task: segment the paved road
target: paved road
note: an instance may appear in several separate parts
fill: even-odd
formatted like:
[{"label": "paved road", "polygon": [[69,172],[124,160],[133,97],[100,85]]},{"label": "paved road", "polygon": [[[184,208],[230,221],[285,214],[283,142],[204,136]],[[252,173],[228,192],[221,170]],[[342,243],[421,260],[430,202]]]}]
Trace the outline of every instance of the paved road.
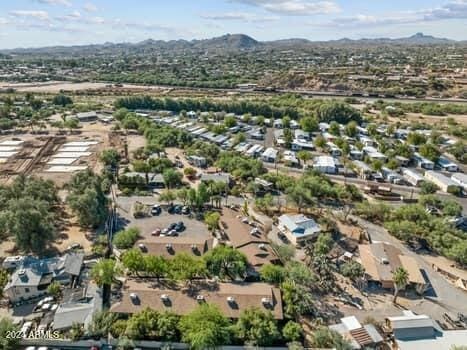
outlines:
[{"label": "paved road", "polygon": [[[401,185],[389,184],[394,191],[402,195],[406,198],[411,198],[416,199],[419,197],[421,189],[417,187],[403,186]],[[346,177],[338,175],[334,175],[326,174],[329,178],[336,182],[341,183],[347,183],[356,185],[362,187],[370,183],[375,185],[375,182],[367,181],[359,178],[351,177]],[[303,174],[304,170],[297,168],[286,167],[282,165],[277,165],[277,166],[273,163],[264,163],[265,167],[270,170],[278,170],[286,173],[293,174]],[[467,198],[463,197],[457,197],[450,194],[438,191],[436,195],[443,199],[452,199],[458,202],[463,208],[463,213],[467,216]],[[399,204],[402,202],[387,202],[390,204]]]},{"label": "paved road", "polygon": [[425,300],[429,299],[430,301],[421,302],[419,306],[421,309],[420,311],[427,313],[438,319],[442,318],[443,309],[456,313],[459,312],[467,313],[467,293],[457,288],[451,284],[441,275],[433,270],[430,264],[421,256],[410,250],[402,243],[397,239],[389,234],[385,229],[360,218],[354,217],[368,232],[373,241],[382,241],[390,243],[397,247],[406,255],[414,257],[425,272],[433,288],[433,291],[428,290]]}]

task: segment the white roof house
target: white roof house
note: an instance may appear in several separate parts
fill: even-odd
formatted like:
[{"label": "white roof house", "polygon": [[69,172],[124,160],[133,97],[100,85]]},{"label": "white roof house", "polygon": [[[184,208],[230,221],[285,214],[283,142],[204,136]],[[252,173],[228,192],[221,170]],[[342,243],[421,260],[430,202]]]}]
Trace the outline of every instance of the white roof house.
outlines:
[{"label": "white roof house", "polygon": [[337,173],[337,166],[336,159],[330,156],[319,156],[314,159],[313,168],[320,172],[324,173],[333,174]]},{"label": "white roof house", "polygon": [[465,189],[467,189],[467,175],[463,173],[456,173],[451,176],[451,179]]},{"label": "white roof house", "polygon": [[279,229],[285,234],[291,243],[296,245],[301,244],[306,241],[315,238],[321,229],[318,223],[313,219],[300,214],[298,215],[290,215],[284,214],[278,218],[279,223],[278,225]]},{"label": "white roof house", "polygon": [[455,172],[458,171],[458,165],[447,158],[443,157],[439,157],[437,163],[443,170],[451,172]]},{"label": "white roof house", "polygon": [[279,151],[271,147],[269,148],[268,148],[262,153],[261,158],[263,161],[268,162],[275,162]]},{"label": "white roof house", "polygon": [[429,170],[425,172],[425,178],[430,181],[436,184],[442,191],[447,192],[452,189],[458,187],[456,188],[460,187],[458,183],[454,181],[450,178],[441,173],[434,171]]}]

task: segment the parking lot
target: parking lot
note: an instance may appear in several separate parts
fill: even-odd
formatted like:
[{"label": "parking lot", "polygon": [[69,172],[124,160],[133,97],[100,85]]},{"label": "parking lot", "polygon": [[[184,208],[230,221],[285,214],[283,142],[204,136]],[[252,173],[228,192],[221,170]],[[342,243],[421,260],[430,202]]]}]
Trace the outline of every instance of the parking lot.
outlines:
[{"label": "parking lot", "polygon": [[169,214],[165,205],[161,205],[162,209],[161,214],[137,219],[133,217],[132,208],[135,202],[139,202],[148,205],[159,204],[157,198],[153,197],[118,197],[117,199],[119,216],[121,225],[120,229],[131,227],[136,227],[140,229],[140,235],[146,239],[151,237],[151,233],[157,229],[162,229],[167,228],[171,223],[184,222],[185,230],[177,233],[181,237],[186,236],[201,239],[210,237],[210,234],[204,222],[192,218],[188,215],[174,214]]}]

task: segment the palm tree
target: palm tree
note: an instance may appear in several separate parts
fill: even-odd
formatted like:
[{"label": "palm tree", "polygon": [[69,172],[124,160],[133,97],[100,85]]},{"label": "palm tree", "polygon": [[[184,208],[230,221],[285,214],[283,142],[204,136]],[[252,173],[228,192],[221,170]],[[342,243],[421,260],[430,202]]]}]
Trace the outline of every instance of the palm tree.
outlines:
[{"label": "palm tree", "polygon": [[405,289],[405,288],[409,282],[409,278],[408,271],[402,267],[398,267],[393,273],[394,287],[395,289],[393,302],[396,303],[397,298],[399,291]]}]

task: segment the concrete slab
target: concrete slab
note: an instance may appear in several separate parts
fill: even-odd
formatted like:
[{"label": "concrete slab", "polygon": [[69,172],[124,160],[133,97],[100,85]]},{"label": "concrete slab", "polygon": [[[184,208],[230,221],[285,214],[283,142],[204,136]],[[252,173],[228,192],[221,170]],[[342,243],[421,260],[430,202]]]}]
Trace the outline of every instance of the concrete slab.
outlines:
[{"label": "concrete slab", "polygon": [[91,155],[93,153],[89,152],[60,152],[52,156],[52,158],[73,158],[77,159],[81,157],[87,157]]},{"label": "concrete slab", "polygon": [[54,158],[48,162],[46,163],[49,165],[70,165],[74,162],[77,161],[78,158]]},{"label": "concrete slab", "polygon": [[79,171],[84,170],[88,167],[86,166],[62,166],[59,165],[55,166],[51,166],[48,170],[47,168],[46,172],[50,172],[67,173]]}]

